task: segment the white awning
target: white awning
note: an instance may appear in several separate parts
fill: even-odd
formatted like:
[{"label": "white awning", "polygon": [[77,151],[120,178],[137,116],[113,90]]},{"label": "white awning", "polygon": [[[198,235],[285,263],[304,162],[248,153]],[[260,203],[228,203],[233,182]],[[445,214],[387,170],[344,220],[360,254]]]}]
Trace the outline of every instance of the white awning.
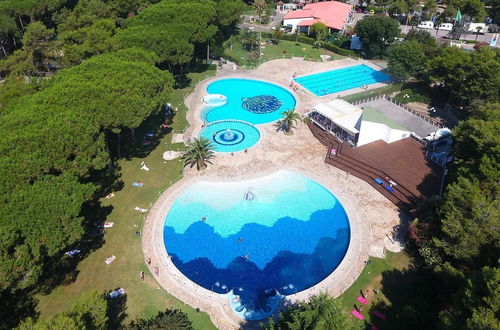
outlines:
[{"label": "white awning", "polygon": [[359,133],[359,124],[363,111],[363,110],[343,100],[339,99],[336,99],[327,103],[320,103],[314,106],[311,112],[316,112],[331,120],[334,123],[345,130],[354,135]]}]

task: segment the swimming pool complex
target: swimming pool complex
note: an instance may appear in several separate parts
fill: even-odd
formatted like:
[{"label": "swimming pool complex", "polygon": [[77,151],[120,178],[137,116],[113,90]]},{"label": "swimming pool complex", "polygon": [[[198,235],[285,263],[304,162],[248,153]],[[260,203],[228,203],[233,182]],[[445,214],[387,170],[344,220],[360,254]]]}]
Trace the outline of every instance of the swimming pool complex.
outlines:
[{"label": "swimming pool complex", "polygon": [[375,83],[382,82],[390,80],[390,77],[383,73],[375,70],[365,65],[356,65],[340,69],[314,74],[296,78],[294,80],[312,93],[317,96],[321,96]]},{"label": "swimming pool complex", "polygon": [[208,94],[219,94],[225,96],[227,102],[223,103],[219,106],[213,106],[207,105],[202,112],[202,119],[206,122],[210,122],[228,119],[233,119],[240,120],[254,124],[261,124],[279,120],[282,116],[282,112],[295,108],[296,101],[292,94],[285,89],[276,85],[266,82],[248,79],[243,79],[230,78],[218,80],[208,85],[207,90]]},{"label": "swimming pool complex", "polygon": [[347,216],[339,201],[321,185],[297,173],[288,171],[279,171],[262,178],[237,182],[197,182],[186,189],[176,200],[166,217],[164,231],[164,243],[174,265],[192,281],[205,288],[221,294],[227,294],[234,312],[245,319],[262,319],[271,314],[280,302],[282,295],[294,294],[315,285],[333,272],[343,259],[350,243],[350,228]]},{"label": "swimming pool complex", "polygon": [[230,78],[218,80],[208,85],[207,90],[209,94],[203,97],[202,101],[205,105],[201,113],[201,117],[208,125],[199,134],[212,141],[215,152],[234,152],[246,150],[256,144],[260,137],[259,129],[252,125],[276,121],[282,117],[282,112],[294,108],[296,103],[293,95],[283,88],[270,83],[255,80]]}]

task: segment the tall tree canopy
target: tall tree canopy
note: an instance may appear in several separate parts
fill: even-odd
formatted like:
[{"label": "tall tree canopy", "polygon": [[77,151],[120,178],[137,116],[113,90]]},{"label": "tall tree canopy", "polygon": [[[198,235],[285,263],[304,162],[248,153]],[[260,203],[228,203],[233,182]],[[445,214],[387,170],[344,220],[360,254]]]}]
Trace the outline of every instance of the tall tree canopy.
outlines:
[{"label": "tall tree canopy", "polygon": [[267,324],[263,324],[263,328],[269,330],[281,330],[304,329],[318,330],[323,329],[339,330],[352,329],[353,325],[350,317],[344,309],[340,300],[332,297],[325,293],[310,297],[309,302],[301,302],[296,305],[290,307],[280,314],[279,320],[276,322],[272,319],[268,320]]},{"label": "tall tree canopy", "polygon": [[190,62],[193,58],[196,45],[207,41],[215,35],[217,28],[213,23],[216,12],[216,3],[210,0],[203,1],[197,0],[190,0],[186,2],[178,2],[174,0],[165,0],[144,10],[139,15],[130,19],[126,23],[127,28],[118,32],[115,38],[121,47],[127,47],[136,46],[156,53],[160,62],[165,62],[169,65],[182,65]]},{"label": "tall tree canopy", "polygon": [[0,210],[0,229],[2,233],[0,259],[1,288],[22,288],[35,284],[48,257],[55,257],[64,249],[77,241],[83,233],[80,212],[81,205],[92,196],[94,186],[79,183],[80,179],[86,177],[91,171],[104,168],[107,161],[106,146],[110,135],[126,128],[135,128],[151,114],[159,110],[161,105],[165,103],[173,82],[170,74],[161,71],[154,66],[155,56],[142,50],[129,49],[94,57],[75,67],[63,71],[57,75],[39,92],[23,98],[1,116],[0,126],[5,135],[0,143],[1,195],[4,207]]},{"label": "tall tree canopy", "polygon": [[442,55],[432,58],[427,64],[430,80],[432,82],[441,84],[451,99],[464,105],[470,105],[473,100],[491,101],[494,102],[500,98],[500,70],[500,53],[487,47],[483,47],[474,52],[465,52],[455,47],[451,47],[444,50]]},{"label": "tall tree canopy", "polygon": [[376,16],[368,16],[357,22],[355,27],[355,31],[363,43],[363,50],[369,58],[383,56],[386,50],[400,34],[398,22],[394,19],[384,16],[374,15]]},{"label": "tall tree canopy", "polygon": [[423,73],[425,68],[426,59],[423,45],[416,41],[412,40],[400,44],[394,45],[388,49],[388,73],[398,79],[404,81]]}]

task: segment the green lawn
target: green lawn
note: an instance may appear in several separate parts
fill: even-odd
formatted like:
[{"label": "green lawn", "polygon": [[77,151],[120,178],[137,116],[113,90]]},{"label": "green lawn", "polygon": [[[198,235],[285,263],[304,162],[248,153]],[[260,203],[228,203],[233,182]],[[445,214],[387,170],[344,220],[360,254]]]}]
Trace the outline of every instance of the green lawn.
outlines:
[{"label": "green lawn", "polygon": [[[359,306],[361,305],[357,298],[360,294],[361,290],[365,291],[370,290],[367,298],[368,304],[363,309],[362,313],[368,321],[371,320],[371,315],[368,317],[368,312],[373,303],[380,301],[388,302],[388,299],[384,295],[384,289],[382,283],[383,273],[387,271],[396,270],[401,270],[410,266],[410,258],[404,253],[394,253],[387,251],[385,259],[381,259],[372,257],[369,258],[370,263],[365,267],[362,273],[350,288],[343,293],[341,297],[345,307],[349,312],[354,309],[353,305],[355,304]],[[379,292],[376,296],[373,290],[374,289]]]},{"label": "green lawn", "polygon": [[[320,55],[326,54],[332,56],[332,59],[339,59],[344,57],[323,49],[317,49],[310,45],[285,40],[281,40],[278,45],[271,45],[266,43],[263,47],[262,51],[264,54],[259,63],[275,59],[297,57],[304,57],[304,59],[314,61],[321,61]],[[248,56],[249,52],[245,49],[243,47],[240,42],[234,42],[231,48],[225,49],[225,54],[238,61],[238,65],[252,66],[253,64],[248,61]],[[263,41],[267,41],[266,39],[262,39]]]},{"label": "green lawn", "polygon": [[342,99],[348,102],[353,102],[365,99],[367,98],[384,94],[390,94],[393,92],[399,91],[402,89],[403,85],[402,83],[394,83],[396,84],[391,84],[386,86],[374,89],[367,91],[349,95],[342,97]]},{"label": "green lawn", "polygon": [[[133,209],[134,207],[149,208],[159,196],[161,191],[180,178],[183,164],[178,160],[166,161],[162,159],[163,152],[172,148],[182,148],[182,145],[171,146],[171,134],[165,134],[155,148],[144,158],[120,159],[121,179],[124,184],[123,189],[116,192],[114,198],[101,200],[102,206],[109,206],[110,212],[104,220],[116,223],[113,228],[106,229],[103,246],[92,252],[78,266],[78,276],[75,282],[65,286],[60,286],[47,295],[38,295],[40,317],[46,319],[67,309],[81,293],[92,290],[102,292],[120,287],[124,288],[127,293],[126,321],[138,317],[149,317],[168,307],[179,308],[187,313],[196,329],[215,329],[207,314],[198,312],[176,299],[159,286],[145,266],[140,244],[140,237],[135,233],[140,231],[143,220],[143,215]],[[182,97],[191,92],[195,83],[214,73],[214,69],[205,72],[193,73],[186,77],[192,81],[189,86],[175,91],[171,103],[179,108],[179,113],[175,116],[173,127],[177,129],[184,129],[187,123],[185,118],[186,108],[182,102]],[[111,265],[106,265],[104,261],[108,255],[114,255],[118,258]],[[140,179],[144,184],[144,188],[133,188],[130,183]],[[140,171],[140,164],[144,160],[150,169],[150,172]],[[144,283],[140,281],[139,274],[141,270],[146,272],[146,279]],[[154,125],[159,126],[159,122]]]},{"label": "green lawn", "polygon": [[[253,5],[245,5],[243,12],[244,15],[258,15]],[[267,6],[267,10],[272,12],[273,11],[276,9],[276,4],[274,3],[268,3]]]}]

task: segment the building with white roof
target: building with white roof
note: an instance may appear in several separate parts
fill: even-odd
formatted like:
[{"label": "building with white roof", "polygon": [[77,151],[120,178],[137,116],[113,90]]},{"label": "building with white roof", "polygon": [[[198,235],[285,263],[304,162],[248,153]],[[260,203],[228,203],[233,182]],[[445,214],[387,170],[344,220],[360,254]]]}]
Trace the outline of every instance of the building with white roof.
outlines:
[{"label": "building with white roof", "polygon": [[354,147],[361,146],[381,139],[388,143],[394,142],[410,136],[411,132],[404,127],[393,121],[371,108],[367,107],[362,109],[340,99],[336,99],[327,103],[320,103],[314,106],[311,111],[306,114],[313,122],[324,130],[337,137],[338,139],[347,143]]}]

